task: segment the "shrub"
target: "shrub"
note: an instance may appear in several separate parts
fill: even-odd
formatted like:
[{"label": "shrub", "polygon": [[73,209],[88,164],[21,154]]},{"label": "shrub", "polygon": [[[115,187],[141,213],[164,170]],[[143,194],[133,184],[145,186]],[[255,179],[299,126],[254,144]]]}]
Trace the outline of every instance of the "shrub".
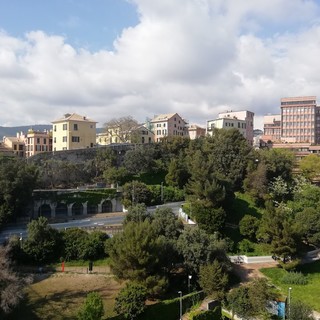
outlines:
[{"label": "shrub", "polygon": [[83,306],[80,310],[78,314],[78,320],[97,320],[101,319],[104,313],[104,311],[102,299],[100,295],[96,292],[92,292],[88,294]]},{"label": "shrub", "polygon": [[213,320],[218,320],[222,319],[221,307],[216,307],[215,309],[206,311],[199,311],[193,314],[190,319],[193,320],[210,320],[215,319]]},{"label": "shrub", "polygon": [[283,269],[288,271],[295,270],[297,267],[301,262],[302,261],[298,259],[294,259],[296,260],[293,260],[289,262],[285,263],[281,261],[279,261],[279,264]]},{"label": "shrub", "polygon": [[242,252],[248,253],[249,252],[253,252],[254,250],[254,245],[251,241],[247,239],[244,239],[240,241],[238,245],[239,246],[239,250]]},{"label": "shrub", "polygon": [[306,285],[308,282],[306,276],[305,276],[300,272],[288,272],[282,277],[281,282],[285,284],[291,284],[302,285]]}]

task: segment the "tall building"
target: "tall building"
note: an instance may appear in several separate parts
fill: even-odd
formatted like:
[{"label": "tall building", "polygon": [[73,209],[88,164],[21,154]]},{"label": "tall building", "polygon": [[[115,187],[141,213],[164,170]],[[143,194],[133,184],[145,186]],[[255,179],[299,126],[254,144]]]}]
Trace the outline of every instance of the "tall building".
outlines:
[{"label": "tall building", "polygon": [[320,131],[320,115],[319,108],[316,104],[316,96],[304,96],[298,97],[281,98],[281,138],[283,142],[299,143],[303,142],[308,143],[315,144],[319,143]]},{"label": "tall building", "polygon": [[53,151],[66,150],[80,149],[85,148],[91,148],[95,146],[96,142],[96,121],[89,119],[85,116],[82,116],[74,113],[72,114],[65,114],[63,118],[56,120],[52,122],[53,126]]},{"label": "tall building", "polygon": [[171,114],[165,114],[159,115],[154,117],[150,122],[154,136],[154,141],[157,142],[161,141],[162,138],[169,136],[179,136],[188,137],[188,122],[175,112]]}]

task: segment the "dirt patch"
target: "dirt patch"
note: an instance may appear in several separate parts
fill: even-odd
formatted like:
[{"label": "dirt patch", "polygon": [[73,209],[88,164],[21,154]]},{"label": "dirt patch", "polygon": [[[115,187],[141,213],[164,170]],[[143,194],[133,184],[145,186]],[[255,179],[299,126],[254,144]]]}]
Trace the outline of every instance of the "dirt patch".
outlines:
[{"label": "dirt patch", "polygon": [[260,278],[265,277],[259,270],[259,269],[266,268],[272,268],[277,266],[276,262],[269,263],[249,264],[239,264],[241,265],[236,264],[234,265],[234,269],[236,273],[240,278],[242,283],[243,282],[247,282],[252,280],[255,278]]}]

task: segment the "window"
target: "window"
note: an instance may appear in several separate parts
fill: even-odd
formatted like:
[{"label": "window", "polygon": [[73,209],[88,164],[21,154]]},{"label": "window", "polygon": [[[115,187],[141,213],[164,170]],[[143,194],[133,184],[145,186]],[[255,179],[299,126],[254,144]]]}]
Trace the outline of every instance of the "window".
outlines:
[{"label": "window", "polygon": [[37,138],[37,144],[40,144],[40,138]]},{"label": "window", "polygon": [[78,142],[79,144],[80,140],[80,137],[76,136],[72,136],[72,142]]},{"label": "window", "polygon": [[54,130],[56,133],[56,125],[54,125]]},{"label": "window", "polygon": [[19,150],[23,150],[23,145],[19,145]]},{"label": "window", "polygon": [[73,125],[74,129],[73,127],[74,131],[76,131],[78,130],[78,124],[75,124]]},{"label": "window", "polygon": [[63,124],[63,130],[67,130],[67,124]]},{"label": "window", "polygon": [[56,137],[54,137],[54,143],[56,143]]},{"label": "window", "polygon": [[67,142],[67,136],[63,136],[63,137],[62,141],[65,142]]},{"label": "window", "polygon": [[47,144],[46,138],[43,139],[43,144]]}]

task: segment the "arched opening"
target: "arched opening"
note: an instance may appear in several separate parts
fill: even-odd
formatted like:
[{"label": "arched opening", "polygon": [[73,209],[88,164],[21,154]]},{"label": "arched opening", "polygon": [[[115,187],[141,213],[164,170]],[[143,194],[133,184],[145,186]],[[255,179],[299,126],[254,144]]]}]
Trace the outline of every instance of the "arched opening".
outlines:
[{"label": "arched opening", "polygon": [[38,215],[39,217],[42,216],[49,218],[51,217],[51,208],[49,204],[43,204],[39,207],[38,211]]},{"label": "arched opening", "polygon": [[103,200],[102,207],[102,213],[111,212],[112,212],[112,202],[109,200],[105,200],[104,202]]},{"label": "arched opening", "polygon": [[72,206],[72,213],[73,217],[75,215],[83,215],[83,205],[80,203],[74,203]]},{"label": "arched opening", "polygon": [[56,208],[56,216],[59,215],[67,215],[68,211],[67,206],[67,204],[63,203],[58,203],[57,207]]},{"label": "arched opening", "polygon": [[96,214],[98,211],[98,206],[95,204],[91,204],[93,203],[88,202],[87,207],[87,213],[90,214]]}]

